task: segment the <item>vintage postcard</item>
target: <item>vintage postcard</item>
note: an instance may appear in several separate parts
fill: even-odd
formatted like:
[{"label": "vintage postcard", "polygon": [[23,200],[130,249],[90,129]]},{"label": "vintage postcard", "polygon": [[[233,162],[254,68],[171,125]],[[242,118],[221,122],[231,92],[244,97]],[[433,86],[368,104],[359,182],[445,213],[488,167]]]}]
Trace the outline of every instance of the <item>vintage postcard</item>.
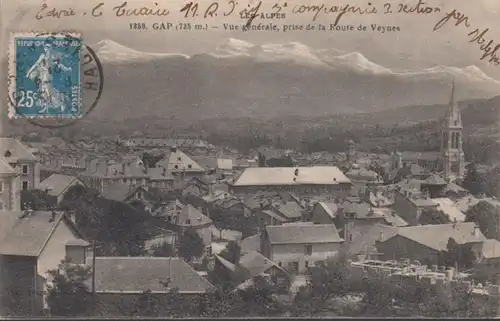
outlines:
[{"label": "vintage postcard", "polygon": [[500,317],[500,0],[303,0],[1,0],[0,5],[0,102],[0,317],[127,318],[178,318],[401,317],[459,318]]}]

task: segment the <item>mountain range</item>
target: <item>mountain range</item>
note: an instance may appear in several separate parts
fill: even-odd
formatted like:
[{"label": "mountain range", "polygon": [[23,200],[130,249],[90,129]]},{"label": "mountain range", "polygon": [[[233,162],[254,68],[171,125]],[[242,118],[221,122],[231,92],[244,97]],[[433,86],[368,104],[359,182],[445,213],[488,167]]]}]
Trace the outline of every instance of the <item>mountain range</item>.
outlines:
[{"label": "mountain range", "polygon": [[178,53],[148,53],[129,48],[110,40],[103,40],[91,46],[103,64],[105,81],[102,99],[95,111],[90,115],[90,119],[115,120],[148,117],[181,119],[187,121],[218,117],[231,118],[235,117],[272,118],[282,115],[317,116],[389,110],[396,107],[419,105],[430,105],[447,103],[450,95],[452,80],[456,85],[456,95],[459,100],[492,98],[500,93],[500,82],[488,76],[476,66],[437,66],[421,70],[396,70],[377,64],[358,52],[347,52],[332,48],[314,49],[298,42],[256,45],[238,39],[230,38],[210,51],[190,56]]}]

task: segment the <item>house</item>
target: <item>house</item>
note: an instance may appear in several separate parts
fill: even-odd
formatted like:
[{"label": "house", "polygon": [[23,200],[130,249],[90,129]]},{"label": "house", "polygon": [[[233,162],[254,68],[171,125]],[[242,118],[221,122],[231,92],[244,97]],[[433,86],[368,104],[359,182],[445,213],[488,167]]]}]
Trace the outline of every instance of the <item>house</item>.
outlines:
[{"label": "house", "polygon": [[388,236],[382,235],[376,245],[378,252],[383,253],[381,257],[385,260],[398,260],[404,258],[408,258],[420,261],[422,264],[433,265],[441,265],[441,256],[443,251],[447,251],[447,245],[450,238],[454,239],[459,244],[468,246],[478,257],[482,247],[482,243],[487,239],[474,223],[454,223],[452,224],[427,225],[404,227],[398,228],[396,234],[392,233]]},{"label": "house", "polygon": [[264,274],[270,276],[271,279],[282,291],[287,292],[291,283],[291,278],[290,274],[280,267],[274,262],[270,260],[257,251],[252,251],[242,256],[238,262],[234,264],[217,255],[216,258],[217,273],[221,273],[221,270],[225,270],[224,275],[228,276],[235,282],[240,283]]},{"label": "house", "polygon": [[423,211],[434,211],[438,209],[438,204],[431,199],[426,197],[422,197],[421,191],[410,189],[398,189],[400,190],[395,190],[394,195],[395,200],[392,209],[402,218],[410,225],[417,225],[419,221],[421,215]]},{"label": "house", "polygon": [[281,225],[284,223],[289,222],[289,220],[281,215],[278,214],[271,210],[262,210],[256,212],[255,215],[257,219],[258,224],[260,228],[264,228],[265,226],[272,225]]},{"label": "house", "polygon": [[40,189],[46,191],[48,195],[56,199],[57,203],[55,204],[60,204],[64,198],[65,193],[69,190],[70,187],[78,185],[85,185],[77,178],[72,176],[60,174],[53,174],[47,178],[40,183]]},{"label": "house", "polygon": [[150,195],[146,187],[140,186],[136,186],[132,187],[121,183],[115,183],[117,184],[109,185],[105,186],[103,191],[101,194],[103,198],[119,202],[127,203],[131,203],[135,201],[147,201],[154,202],[154,196]]},{"label": "house", "polygon": [[176,199],[175,203],[168,204],[168,206],[160,208],[157,215],[165,218],[166,222],[178,233],[179,239],[182,239],[184,232],[189,228],[193,228],[203,241],[206,248],[206,255],[211,255],[212,237],[212,233],[211,228],[213,224],[212,220],[203,214],[190,204],[184,205]]},{"label": "house", "polygon": [[218,175],[225,176],[229,176],[233,174],[233,160],[229,158],[217,158],[217,168],[216,170]]},{"label": "house", "polygon": [[349,194],[352,183],[336,166],[314,166],[312,167],[264,167],[246,168],[241,175],[228,184],[231,192],[238,196],[247,196],[252,195],[259,191],[282,192],[291,192],[300,197],[312,196],[319,194],[324,194],[328,197],[345,196]]},{"label": "house", "polygon": [[174,146],[175,147],[171,147],[169,153],[161,160],[156,164],[156,167],[164,168],[169,172],[175,177],[179,177],[184,178],[192,177],[201,176],[205,174],[206,170],[199,165],[192,159],[178,148]]},{"label": "house", "polygon": [[240,245],[242,253],[244,254],[248,253],[252,251],[260,251],[260,239],[261,235],[260,234],[256,234],[245,238],[241,240]]},{"label": "house", "polygon": [[344,233],[349,235],[345,239],[344,247],[348,255],[357,257],[360,260],[375,258],[378,258],[379,254],[375,244],[380,240],[381,235],[388,237],[397,233],[397,227],[380,224],[369,225],[365,224],[357,224],[355,222],[347,228]]},{"label": "house", "polygon": [[21,174],[20,171],[15,169],[10,166],[5,158],[0,157],[0,211],[20,211],[20,198],[19,187]]},{"label": "house", "polygon": [[311,214],[310,221],[311,221],[317,224],[334,224],[337,213],[339,208],[338,204],[334,203],[324,202],[317,202],[314,206]]},{"label": "house", "polygon": [[353,164],[352,166],[345,174],[348,179],[350,179],[353,185],[353,190],[351,191],[353,195],[360,195],[365,193],[366,189],[370,187],[375,186],[383,185],[384,181],[380,174],[370,170],[362,168],[357,164]]},{"label": "house", "polygon": [[482,243],[481,249],[474,268],[477,276],[485,280],[492,280],[498,275],[500,268],[500,241],[493,239],[488,239]]},{"label": "house", "polygon": [[[100,307],[104,310],[98,311],[104,315],[122,316],[129,309],[134,309],[136,300],[141,296],[143,292],[148,290],[159,299],[166,298],[166,294],[172,289],[178,289],[178,293],[184,296],[191,296],[206,293],[212,289],[213,285],[200,275],[188,264],[180,258],[174,257],[95,257],[95,293]],[[87,259],[87,265],[92,266],[92,259]],[[88,287],[92,289],[92,281],[88,279]],[[168,309],[167,301],[162,306]]]},{"label": "house", "polygon": [[15,315],[33,316],[42,314],[44,307],[44,292],[46,284],[51,279],[46,271],[58,268],[59,263],[63,260],[68,260],[74,263],[84,263],[89,245],[84,239],[68,216],[61,212],[27,211],[21,212],[1,211],[2,223],[0,227],[0,259],[2,263],[2,279],[0,283],[2,287],[1,293],[8,297],[9,301],[2,301],[2,311],[12,311]]},{"label": "house", "polygon": [[293,223],[275,226],[267,226],[261,236],[261,245],[260,252],[266,257],[272,261],[276,262],[279,266],[294,274],[306,272],[309,266],[314,266],[316,261],[322,261],[329,257],[336,255],[344,241],[339,235],[337,230],[334,224]]},{"label": "house", "polygon": [[18,168],[21,174],[20,179],[21,183],[20,188],[24,190],[38,188],[40,181],[40,169],[35,156],[33,155],[32,150],[23,144],[18,140],[14,138],[0,137],[0,156],[4,157],[8,164],[14,168]]},{"label": "house", "polygon": [[438,210],[441,211],[449,218],[450,222],[464,222],[466,218],[465,214],[459,210],[455,204],[451,199],[447,198],[435,198],[431,200],[438,204]]}]

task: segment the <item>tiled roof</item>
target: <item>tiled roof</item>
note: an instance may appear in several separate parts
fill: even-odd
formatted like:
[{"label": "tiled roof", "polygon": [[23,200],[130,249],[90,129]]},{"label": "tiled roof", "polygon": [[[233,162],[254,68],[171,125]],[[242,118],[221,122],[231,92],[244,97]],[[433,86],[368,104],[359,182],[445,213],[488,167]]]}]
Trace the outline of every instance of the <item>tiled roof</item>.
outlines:
[{"label": "tiled roof", "polygon": [[465,214],[458,209],[453,201],[448,198],[435,198],[431,200],[435,202],[438,204],[438,210],[441,210],[444,214],[448,216],[451,222],[464,222],[466,218]]},{"label": "tiled roof", "polygon": [[15,162],[18,160],[23,160],[36,161],[36,158],[28,147],[23,144],[18,140],[13,138],[0,137],[0,155],[6,158],[8,162]]},{"label": "tiled roof", "polygon": [[266,167],[246,168],[239,178],[232,184],[235,186],[252,186],[275,185],[333,185],[341,183],[348,183],[352,182],[335,166],[316,166],[314,167]]},{"label": "tiled roof", "polygon": [[354,255],[365,253],[377,253],[377,250],[375,246],[376,241],[385,240],[397,234],[398,229],[396,227],[388,226],[380,224],[369,225],[363,224],[355,224],[349,231],[355,236],[351,242],[347,242],[343,245],[347,248],[349,254]]},{"label": "tiled roof", "polygon": [[440,251],[446,250],[449,238],[453,238],[458,244],[464,244],[477,242],[481,242],[486,240],[485,236],[476,228],[475,223],[468,223],[445,224],[431,225],[427,225],[404,227],[398,229],[398,235],[400,235],[415,242],[419,243],[433,249]]},{"label": "tiled roof", "polygon": [[[95,280],[96,292],[104,293],[108,292],[115,293],[139,293],[149,290],[153,292],[164,292],[168,289],[160,282],[165,282],[170,278],[169,288],[178,288],[180,293],[203,293],[209,290],[213,287],[206,279],[201,276],[190,266],[186,262],[179,258],[147,257],[96,257],[95,272]],[[92,264],[92,259],[88,259],[87,264]]]},{"label": "tiled roof", "polygon": [[424,180],[423,184],[434,185],[447,185],[447,183],[444,179],[437,175],[433,174],[432,174],[425,180]]},{"label": "tiled roof", "polygon": [[212,223],[212,220],[203,214],[191,205],[189,204],[184,206],[180,211],[178,222],[177,224],[183,226],[194,226],[192,227],[204,225]]},{"label": "tiled roof", "polygon": [[240,246],[243,253],[248,253],[252,251],[259,251],[260,249],[260,239],[261,235],[259,233],[255,235],[244,238],[241,242]]},{"label": "tiled roof", "polygon": [[[28,216],[23,212],[0,211],[2,219],[2,224],[0,224],[0,254],[8,255],[29,256],[39,256],[50,236],[64,216],[63,212],[57,212],[53,223],[51,220],[52,216],[52,212],[48,211],[34,211]],[[72,225],[67,219],[65,223]],[[77,236],[78,232],[74,230]],[[24,218],[20,217],[27,216]]]},{"label": "tiled roof", "polygon": [[322,207],[325,212],[330,216],[330,218],[334,219],[339,208],[339,206],[338,205],[334,203],[318,202],[316,206],[318,206]]},{"label": "tiled roof", "polygon": [[272,207],[280,214],[289,219],[300,218],[302,215],[301,207],[295,202],[294,201],[290,201],[283,204],[284,203],[278,202],[274,202],[272,203]]},{"label": "tiled roof", "polygon": [[120,183],[114,183],[116,184],[108,185],[104,186],[102,194],[102,197],[109,200],[112,200],[120,202],[124,201],[127,197],[137,190],[137,188],[132,188],[129,185]]},{"label": "tiled roof", "polygon": [[307,243],[339,243],[343,241],[340,237],[334,224],[298,224],[291,224],[276,226],[267,226],[266,228],[271,244],[293,244],[300,243],[298,244]]},{"label": "tiled roof", "polygon": [[18,174],[18,172],[8,164],[7,159],[1,156],[0,157],[0,175],[14,175]]},{"label": "tiled roof", "polygon": [[166,154],[164,158],[157,163],[157,167],[162,167],[172,172],[203,172],[206,170],[201,167],[192,159],[179,149],[173,149],[168,153]]},{"label": "tiled roof", "polygon": [[280,215],[270,210],[264,210],[261,212],[273,218],[282,222],[286,222],[287,220],[287,219]]},{"label": "tiled roof", "polygon": [[58,196],[65,192],[69,186],[70,186],[76,181],[80,182],[76,177],[60,174],[53,174],[47,178],[40,183],[40,190],[48,190],[47,193],[52,196]]},{"label": "tiled roof", "polygon": [[257,251],[253,251],[246,254],[240,258],[239,265],[244,268],[249,272],[251,277],[253,277],[265,272],[273,266],[278,266],[274,262],[270,260]]}]

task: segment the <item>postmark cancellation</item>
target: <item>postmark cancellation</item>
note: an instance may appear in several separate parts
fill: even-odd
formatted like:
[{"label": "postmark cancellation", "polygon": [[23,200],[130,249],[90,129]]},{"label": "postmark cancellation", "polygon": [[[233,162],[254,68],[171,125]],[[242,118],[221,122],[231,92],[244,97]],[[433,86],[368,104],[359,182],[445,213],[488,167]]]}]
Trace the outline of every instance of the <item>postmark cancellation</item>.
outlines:
[{"label": "postmark cancellation", "polygon": [[9,101],[9,118],[16,118],[43,119],[50,118],[82,118],[81,108],[82,104],[80,70],[81,50],[82,45],[80,33],[50,33],[24,32],[11,34],[9,50]]}]

